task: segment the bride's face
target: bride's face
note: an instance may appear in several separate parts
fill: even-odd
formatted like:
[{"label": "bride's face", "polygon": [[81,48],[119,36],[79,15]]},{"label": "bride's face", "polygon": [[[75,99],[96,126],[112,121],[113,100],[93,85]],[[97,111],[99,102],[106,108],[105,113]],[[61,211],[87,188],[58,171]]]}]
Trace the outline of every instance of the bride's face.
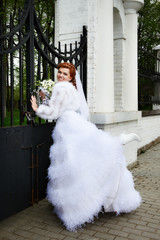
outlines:
[{"label": "bride's face", "polygon": [[59,68],[58,71],[57,75],[57,79],[59,82],[64,81],[69,81],[67,82],[71,81],[72,77],[71,79],[70,72],[71,71],[67,68]]}]

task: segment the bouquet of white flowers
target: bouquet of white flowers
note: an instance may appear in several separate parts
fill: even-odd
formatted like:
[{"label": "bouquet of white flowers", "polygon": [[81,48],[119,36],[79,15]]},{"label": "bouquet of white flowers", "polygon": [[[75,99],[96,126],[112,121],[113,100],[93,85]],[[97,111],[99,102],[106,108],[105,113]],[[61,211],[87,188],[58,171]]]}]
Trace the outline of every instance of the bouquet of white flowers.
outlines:
[{"label": "bouquet of white flowers", "polygon": [[55,84],[55,82],[53,80],[49,79],[45,79],[42,81],[36,81],[35,88],[32,93],[34,96],[35,94],[37,99],[37,103],[38,105],[43,104],[48,105],[48,102],[51,96],[53,88]]}]

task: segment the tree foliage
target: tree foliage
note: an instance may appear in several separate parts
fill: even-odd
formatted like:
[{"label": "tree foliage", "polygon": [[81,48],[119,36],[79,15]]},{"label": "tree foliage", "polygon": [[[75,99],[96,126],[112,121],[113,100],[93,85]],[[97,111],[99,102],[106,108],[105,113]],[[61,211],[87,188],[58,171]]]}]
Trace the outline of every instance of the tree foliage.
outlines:
[{"label": "tree foliage", "polygon": [[144,0],[144,7],[139,11],[138,24],[139,22],[138,31],[138,43],[139,47],[138,52],[138,64],[139,70],[138,68],[139,74],[138,82],[139,92],[139,102],[146,102],[145,104],[140,105],[139,110],[144,109],[144,110],[151,109],[152,109],[152,104],[151,102],[154,95],[154,79],[155,77],[159,77],[159,73],[156,72],[156,68],[158,59],[156,54],[157,54],[155,50],[153,50],[155,46],[160,45],[160,1],[158,0]]},{"label": "tree foliage", "polygon": [[144,0],[144,6],[139,12],[138,23],[139,21],[138,34],[138,38],[139,46],[144,48],[145,49],[149,50],[156,46],[160,44],[160,1],[156,0]]},{"label": "tree foliage", "polygon": [[[46,0],[48,1],[40,0],[35,0],[34,2],[35,10],[41,25],[44,32],[44,33],[48,32],[47,33],[50,38],[53,38],[54,28],[54,18],[55,12],[54,14],[55,9],[54,6],[55,0]],[[6,25],[9,23],[10,15],[12,15],[13,23],[13,25],[16,25],[18,23],[18,19],[19,9],[23,9],[24,8],[25,0],[2,0],[2,4],[0,7],[0,16],[3,20],[3,21]],[[5,27],[7,28],[4,28],[4,32],[10,32],[9,27]]]},{"label": "tree foliage", "polygon": [[39,20],[41,24],[42,29],[47,36],[49,40],[49,41],[53,42],[54,38],[54,31],[55,13],[55,0],[46,0],[48,1],[40,0],[35,0],[35,7],[36,13],[38,16]]},{"label": "tree foliage", "polygon": [[[47,38],[49,43],[52,44],[54,43],[54,34],[55,12],[55,0],[46,0],[48,1],[40,0],[31,0],[34,5],[37,17],[41,27],[43,33]],[[10,32],[12,28],[19,24],[19,14],[23,11],[25,4],[25,0],[2,0],[0,6],[0,17],[1,27],[0,25],[1,32],[0,34],[5,34]],[[10,71],[11,67],[10,62],[10,54],[5,54],[2,58],[6,61],[3,61],[3,73],[4,71],[2,82],[3,80],[3,90],[5,99],[4,100],[4,105],[3,109],[6,111],[6,107],[10,112],[11,100],[11,75]],[[13,54],[13,59],[14,59],[13,63],[14,79],[14,109],[19,108],[20,88],[20,84],[19,77],[20,73],[19,68],[19,50],[16,50]],[[23,89],[23,98],[24,106],[26,103],[26,85],[27,87],[26,80],[26,45],[24,44],[22,48],[22,55],[23,71],[22,75],[23,81],[22,79]],[[35,79],[37,79],[38,73],[37,69],[38,61],[38,54],[35,48],[34,65],[35,63]],[[9,38],[4,40],[3,44],[5,49],[10,48],[11,40]],[[43,73],[42,78],[45,77],[44,72],[46,72],[46,65],[44,60],[40,60],[43,61],[41,72]],[[14,43],[18,43],[18,31],[13,37]],[[24,33],[25,35],[25,24],[23,27]],[[45,49],[44,45],[43,47],[44,51]],[[33,32],[36,34],[36,31]],[[4,112],[4,116],[6,115]],[[2,31],[3,28],[3,33]]]}]

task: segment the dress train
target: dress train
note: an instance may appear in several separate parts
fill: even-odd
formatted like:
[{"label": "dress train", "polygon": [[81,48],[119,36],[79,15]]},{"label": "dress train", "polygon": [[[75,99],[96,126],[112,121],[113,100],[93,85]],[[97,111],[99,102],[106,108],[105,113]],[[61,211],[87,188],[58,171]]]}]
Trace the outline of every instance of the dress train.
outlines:
[{"label": "dress train", "polygon": [[141,198],[139,194],[134,188],[134,184],[132,175],[127,169],[123,153],[123,146],[120,137],[113,137],[110,134],[98,129],[94,124],[85,120],[77,113],[73,111],[66,111],[57,121],[55,128],[52,135],[54,142],[50,149],[50,155],[51,163],[48,172],[49,183],[47,189],[47,198],[54,205],[54,210],[60,219],[61,219],[68,230],[73,231],[80,227],[87,222],[92,222],[101,210],[103,205],[106,212],[114,211],[118,214],[122,212],[130,212],[140,206]]}]

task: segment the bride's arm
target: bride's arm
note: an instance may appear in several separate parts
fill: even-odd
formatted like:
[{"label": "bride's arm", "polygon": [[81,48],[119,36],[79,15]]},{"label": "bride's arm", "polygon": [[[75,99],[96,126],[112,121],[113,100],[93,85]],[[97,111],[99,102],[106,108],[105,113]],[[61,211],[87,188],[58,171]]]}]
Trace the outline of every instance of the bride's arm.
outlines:
[{"label": "bride's arm", "polygon": [[40,118],[51,120],[56,119],[58,118],[61,112],[62,107],[65,101],[67,96],[66,91],[64,87],[60,87],[58,88],[53,90],[53,92],[50,100],[49,101],[49,105],[47,106],[42,104],[38,107],[36,107],[35,102],[32,102],[33,101],[35,100],[31,99],[32,106],[33,109]]}]

